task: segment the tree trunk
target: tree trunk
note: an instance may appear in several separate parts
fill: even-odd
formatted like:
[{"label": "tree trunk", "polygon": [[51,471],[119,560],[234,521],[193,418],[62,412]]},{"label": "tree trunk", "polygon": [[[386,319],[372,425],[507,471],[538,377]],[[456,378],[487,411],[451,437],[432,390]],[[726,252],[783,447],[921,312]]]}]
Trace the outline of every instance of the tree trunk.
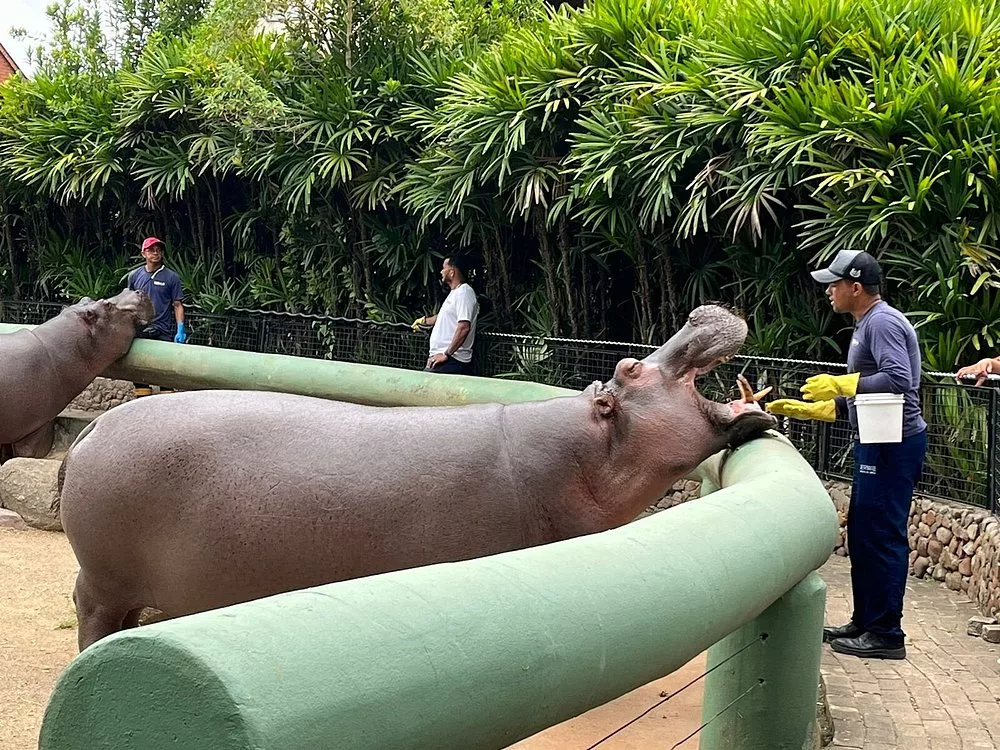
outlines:
[{"label": "tree trunk", "polygon": [[[11,272],[12,292],[12,298],[16,300],[20,299],[20,285],[17,259],[14,241],[10,215],[5,213],[3,223],[3,238],[8,251],[8,258]],[[6,206],[6,196],[0,193],[0,200],[4,201]]]},{"label": "tree trunk", "polygon": [[661,277],[661,323],[664,340],[678,330],[681,326],[678,308],[678,296],[675,277],[669,250],[665,249],[659,253]]},{"label": "tree trunk", "polygon": [[641,239],[637,238],[637,260],[636,267],[638,275],[640,303],[639,308],[639,340],[645,343],[650,343],[651,330],[651,297],[647,256],[645,245]]},{"label": "tree trunk", "polygon": [[562,279],[566,298],[566,310],[573,338],[579,338],[579,320],[574,309],[574,298],[572,286],[572,265],[570,247],[570,240],[568,224],[565,214],[559,216],[558,238],[561,260]]},{"label": "tree trunk", "polygon": [[560,296],[557,290],[556,275],[550,243],[542,212],[539,208],[534,211],[535,221],[535,231],[543,266],[543,271],[547,296],[550,302],[553,322],[553,334],[557,336],[561,335],[561,313]]},{"label": "tree trunk", "polygon": [[498,281],[501,293],[503,317],[502,321],[508,328],[513,328],[513,307],[510,290],[510,267],[509,258],[505,250],[505,246],[502,239],[500,227],[494,223],[495,251],[497,259]]}]

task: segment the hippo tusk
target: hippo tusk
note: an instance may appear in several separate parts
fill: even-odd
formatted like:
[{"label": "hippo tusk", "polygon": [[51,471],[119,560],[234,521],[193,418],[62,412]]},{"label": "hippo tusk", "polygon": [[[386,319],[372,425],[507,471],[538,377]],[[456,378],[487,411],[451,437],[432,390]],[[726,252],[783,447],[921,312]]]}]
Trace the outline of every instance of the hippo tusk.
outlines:
[{"label": "hippo tusk", "polygon": [[772,387],[767,387],[756,393],[754,393],[750,383],[744,375],[738,373],[737,378],[737,382],[742,398],[745,403],[755,403],[759,401],[771,391]]}]

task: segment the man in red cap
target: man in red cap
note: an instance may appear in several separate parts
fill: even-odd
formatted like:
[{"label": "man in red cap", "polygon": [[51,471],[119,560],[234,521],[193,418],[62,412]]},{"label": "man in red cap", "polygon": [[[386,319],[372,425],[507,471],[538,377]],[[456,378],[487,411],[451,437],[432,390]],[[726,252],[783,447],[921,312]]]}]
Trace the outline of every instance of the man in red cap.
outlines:
[{"label": "man in red cap", "polygon": [[[186,343],[186,338],[182,283],[178,275],[163,264],[164,243],[156,237],[148,237],[143,241],[141,253],[145,261],[145,265],[135,269],[128,275],[127,289],[145,292],[152,299],[154,310],[154,319],[137,336],[142,338],[179,343]],[[149,385],[135,383],[135,395],[138,397],[150,395],[152,391]]]}]

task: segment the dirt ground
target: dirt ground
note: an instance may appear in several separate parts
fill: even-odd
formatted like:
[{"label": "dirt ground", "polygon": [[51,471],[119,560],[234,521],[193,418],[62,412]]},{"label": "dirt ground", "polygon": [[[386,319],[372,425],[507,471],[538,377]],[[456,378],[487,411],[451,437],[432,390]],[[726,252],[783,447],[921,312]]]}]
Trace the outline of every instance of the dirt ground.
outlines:
[{"label": "dirt ground", "polygon": [[0,529],[0,748],[7,750],[32,750],[37,747],[38,732],[54,683],[63,669],[76,653],[75,614],[71,596],[78,567],[65,536],[61,533],[27,530]]},{"label": "dirt ground", "polygon": [[[78,567],[66,538],[62,533],[0,529],[0,747],[4,750],[34,750],[46,706],[58,675],[76,654],[76,628],[71,593]],[[612,702],[511,746],[512,750],[584,750],[660,701],[662,692],[672,693],[704,671],[703,654],[670,676],[640,688]],[[698,683],[600,745],[601,750],[667,750],[699,727],[703,684]],[[697,750],[699,740],[696,736],[682,746],[683,750]]]}]

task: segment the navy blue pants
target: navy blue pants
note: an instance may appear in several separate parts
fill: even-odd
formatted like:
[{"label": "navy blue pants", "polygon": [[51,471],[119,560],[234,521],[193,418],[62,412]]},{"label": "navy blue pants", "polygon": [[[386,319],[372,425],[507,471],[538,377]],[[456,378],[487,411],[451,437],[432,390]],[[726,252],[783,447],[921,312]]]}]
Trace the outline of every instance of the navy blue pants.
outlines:
[{"label": "navy blue pants", "polygon": [[879,444],[854,444],[854,476],[848,516],[848,538],[854,606],[852,622],[868,631],[901,643],[905,637],[901,625],[905,586],[908,573],[909,546],[907,532],[914,486],[919,480],[927,447],[927,430],[903,439],[901,443]]},{"label": "navy blue pants", "polygon": [[424,371],[441,374],[459,374],[472,375],[473,371],[472,362],[464,363],[454,358],[450,358],[433,368],[425,368]]}]

